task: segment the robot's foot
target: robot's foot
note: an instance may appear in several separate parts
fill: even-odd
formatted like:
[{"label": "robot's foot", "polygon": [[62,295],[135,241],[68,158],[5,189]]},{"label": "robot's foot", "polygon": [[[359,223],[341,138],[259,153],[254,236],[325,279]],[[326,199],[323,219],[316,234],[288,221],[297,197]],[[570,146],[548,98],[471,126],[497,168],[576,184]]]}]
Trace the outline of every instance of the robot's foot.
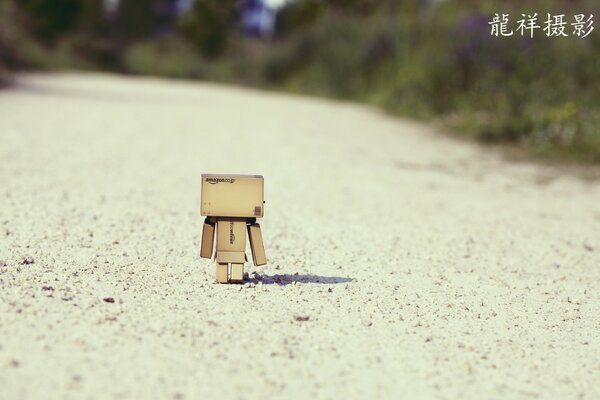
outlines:
[{"label": "robot's foot", "polygon": [[228,283],[228,264],[216,264],[216,279],[218,283]]},{"label": "robot's foot", "polygon": [[243,282],[244,264],[232,263],[231,266],[231,272],[230,281],[234,283],[241,283]]},{"label": "robot's foot", "polygon": [[[244,283],[244,264],[240,263],[230,263],[232,264],[222,263],[224,264],[216,263],[216,281],[219,283]],[[229,271],[228,265],[231,266]]]}]

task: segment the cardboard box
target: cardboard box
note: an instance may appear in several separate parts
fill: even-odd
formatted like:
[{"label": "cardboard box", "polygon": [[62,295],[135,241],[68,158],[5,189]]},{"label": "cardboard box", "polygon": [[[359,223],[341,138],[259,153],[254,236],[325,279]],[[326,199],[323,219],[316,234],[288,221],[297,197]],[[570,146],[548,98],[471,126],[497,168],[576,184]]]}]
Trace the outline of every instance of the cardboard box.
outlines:
[{"label": "cardboard box", "polygon": [[236,263],[232,263],[231,265],[231,269],[230,280],[237,283],[243,282],[243,264]]},{"label": "cardboard box", "polygon": [[259,224],[253,224],[248,226],[248,232],[253,259],[253,262],[255,266],[265,265],[267,263],[262,236]]},{"label": "cardboard box", "polygon": [[215,225],[205,223],[203,225],[201,245],[200,256],[203,258],[211,258],[213,253],[214,241]]},{"label": "cardboard box", "polygon": [[216,262],[220,264],[231,263],[239,263],[243,264],[246,260],[245,252],[233,252],[217,251]]},{"label": "cardboard box", "polygon": [[205,216],[258,218],[263,217],[264,209],[264,180],[262,176],[258,175],[234,175],[212,174],[202,174],[201,193],[201,215]]},{"label": "cardboard box", "polygon": [[227,283],[229,279],[228,276],[228,264],[216,264],[216,279],[218,283]]},{"label": "cardboard box", "polygon": [[246,246],[246,221],[242,218],[226,218],[222,219],[218,219],[217,226],[217,242],[216,246],[217,252],[223,251],[232,252],[245,252]]}]

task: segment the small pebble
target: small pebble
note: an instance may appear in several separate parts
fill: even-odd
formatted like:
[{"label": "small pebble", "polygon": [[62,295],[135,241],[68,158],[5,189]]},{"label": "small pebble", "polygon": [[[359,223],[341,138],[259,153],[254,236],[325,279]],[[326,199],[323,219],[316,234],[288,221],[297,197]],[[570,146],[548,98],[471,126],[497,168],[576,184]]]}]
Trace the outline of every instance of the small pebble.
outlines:
[{"label": "small pebble", "polygon": [[115,302],[114,298],[110,297],[107,297],[103,299],[103,301],[109,303],[113,303]]},{"label": "small pebble", "polygon": [[302,316],[303,315],[299,315],[294,317],[294,319],[297,321],[308,321],[310,317],[308,315]]},{"label": "small pebble", "polygon": [[24,256],[17,262],[21,265],[27,265],[32,264],[34,263],[34,259],[30,256]]},{"label": "small pebble", "polygon": [[0,260],[0,267],[3,267],[7,265],[7,264],[4,260]]}]

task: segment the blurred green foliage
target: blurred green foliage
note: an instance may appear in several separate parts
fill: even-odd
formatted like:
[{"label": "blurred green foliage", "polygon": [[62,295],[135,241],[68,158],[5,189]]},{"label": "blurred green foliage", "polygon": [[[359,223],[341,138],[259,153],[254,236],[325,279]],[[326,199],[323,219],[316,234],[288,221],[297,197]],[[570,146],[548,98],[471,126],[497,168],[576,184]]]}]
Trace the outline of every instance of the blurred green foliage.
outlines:
[{"label": "blurred green foliage", "polygon": [[548,38],[540,28],[533,39],[516,34],[510,37],[491,37],[489,22],[496,13],[510,14],[512,30],[522,14],[539,13],[538,24],[543,26],[547,13],[564,14],[569,23],[576,13],[597,14],[597,0],[460,1],[390,0],[298,0],[289,3],[279,12],[274,40],[263,41],[244,38],[239,27],[239,2],[235,0],[196,0],[191,9],[165,30],[156,10],[174,0],[121,0],[121,5],[113,14],[107,15],[100,0],[58,0],[51,2],[40,0],[2,0],[0,4],[0,80],[9,69],[33,67],[52,68],[68,67],[105,69],[130,73],[222,81],[362,101],[378,105],[393,113],[435,121],[461,135],[492,143],[515,143],[542,155],[600,161],[600,29],[584,39],[574,37]]},{"label": "blurred green foliage", "polygon": [[82,12],[84,3],[79,0],[20,0],[18,4],[22,11],[22,19],[27,27],[29,32],[37,39],[47,44],[54,43],[60,35],[71,31],[76,28],[80,16]]},{"label": "blurred green foliage", "polygon": [[180,40],[176,40],[172,38],[164,38],[162,39],[140,42],[135,44],[130,47],[125,55],[124,64],[127,71],[132,71],[138,74],[160,76],[173,78],[192,79],[198,79],[205,75],[202,71],[207,67],[201,58],[197,56],[192,46]]},{"label": "blurred green foliage", "polygon": [[2,2],[0,4],[0,85],[5,84],[8,79],[8,73],[7,68],[15,66],[17,57],[17,50],[15,47],[17,39],[17,28],[14,22],[14,17],[16,12],[14,4],[9,0]]},{"label": "blurred green foliage", "polygon": [[186,39],[197,47],[204,56],[213,59],[222,54],[226,47],[230,38],[232,29],[237,25],[236,0],[199,0],[194,3],[191,11],[183,16],[180,22],[180,30]]},{"label": "blurred green foliage", "polygon": [[[371,102],[403,115],[437,121],[459,134],[494,143],[517,143],[537,153],[545,155],[600,161],[600,132],[597,127],[600,120],[600,42],[597,30],[585,39],[574,37],[548,38],[540,28],[533,39],[516,34],[510,37],[491,37],[489,23],[496,12],[510,14],[513,30],[522,14],[539,13],[538,24],[543,27],[548,13],[564,15],[569,24],[577,13],[591,14],[598,8],[594,0],[576,0],[568,3],[542,0],[507,2],[493,1],[471,2],[445,1],[433,5],[420,2],[406,2],[371,8],[366,7],[360,11],[326,8],[318,3],[305,2],[293,6],[282,22],[297,21],[301,29],[285,28],[285,39],[275,44],[264,64],[263,77],[266,83],[296,91]],[[312,12],[301,11],[308,6]]]}]

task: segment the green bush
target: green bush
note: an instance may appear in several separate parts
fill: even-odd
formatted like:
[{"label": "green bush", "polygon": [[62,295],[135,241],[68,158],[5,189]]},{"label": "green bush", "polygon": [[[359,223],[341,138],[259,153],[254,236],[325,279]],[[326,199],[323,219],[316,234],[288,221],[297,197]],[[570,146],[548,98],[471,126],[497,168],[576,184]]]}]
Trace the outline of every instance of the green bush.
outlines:
[{"label": "green bush", "polygon": [[167,39],[156,40],[137,43],[129,47],[124,58],[124,62],[126,71],[134,74],[164,76],[175,78],[200,78],[204,76],[203,69],[203,62],[191,46],[177,40],[167,38]]}]

